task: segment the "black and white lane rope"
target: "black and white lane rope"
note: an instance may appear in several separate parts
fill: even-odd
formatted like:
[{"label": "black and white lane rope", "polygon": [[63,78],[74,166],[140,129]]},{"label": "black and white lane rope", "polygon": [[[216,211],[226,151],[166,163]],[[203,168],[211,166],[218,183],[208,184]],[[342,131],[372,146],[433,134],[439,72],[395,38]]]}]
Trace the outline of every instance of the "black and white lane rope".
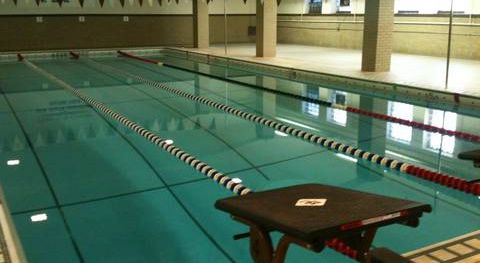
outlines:
[{"label": "black and white lane rope", "polygon": [[223,104],[170,87],[162,83],[150,80],[93,60],[86,58],[80,59],[101,69],[127,76],[143,83],[172,93],[215,108],[244,119],[256,122],[292,136],[300,138],[314,144],[349,155],[356,158],[365,160],[408,174],[442,185],[464,192],[476,195],[480,195],[480,183],[470,183],[465,179],[454,176],[448,175],[389,158],[381,155],[372,153],[358,148],[334,141],[334,140],[316,135],[267,118],[258,116]]},{"label": "black and white lane rope", "polygon": [[42,69],[25,59],[22,59],[24,63],[40,74],[46,77],[53,82],[70,91],[86,103],[94,107],[110,117],[116,120],[145,138],[159,147],[173,155],[178,159],[191,166],[200,172],[234,193],[238,195],[244,195],[252,192],[252,190],[241,184],[233,181],[235,180],[220,172],[193,156],[184,151],[180,148],[175,146],[166,139],[158,136],[146,129],[116,112],[99,102],[90,97],[85,95],[79,91],[52,74]]},{"label": "black and white lane rope", "polygon": [[[324,106],[342,110],[383,120],[389,122],[393,122],[423,130],[440,133],[449,136],[454,136],[460,139],[475,142],[480,142],[480,135],[459,131],[450,130],[419,122],[395,117],[385,114],[364,110],[360,108],[337,104],[319,99],[283,91],[269,88],[263,86],[237,80],[223,76],[224,77],[214,74],[208,74],[201,71],[191,69],[183,65],[179,66],[180,65],[167,64],[157,60],[133,55],[119,50],[116,52],[122,56],[137,60],[146,63],[155,64],[160,66],[164,66],[176,69],[206,76],[207,77],[230,82],[240,85],[253,88],[258,89],[277,94]],[[78,58],[78,54],[72,52],[72,56]]]}]

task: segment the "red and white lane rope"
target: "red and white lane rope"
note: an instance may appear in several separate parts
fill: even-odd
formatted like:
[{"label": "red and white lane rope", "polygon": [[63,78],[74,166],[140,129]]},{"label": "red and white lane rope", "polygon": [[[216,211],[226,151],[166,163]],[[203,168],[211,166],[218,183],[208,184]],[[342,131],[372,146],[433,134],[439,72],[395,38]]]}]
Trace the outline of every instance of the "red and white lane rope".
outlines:
[{"label": "red and white lane rope", "polygon": [[234,180],[226,175],[220,172],[193,156],[184,151],[180,148],[175,146],[166,139],[158,136],[146,129],[109,108],[103,104],[84,94],[50,73],[40,68],[22,57],[21,61],[40,74],[44,76],[53,82],[68,90],[87,104],[92,106],[105,114],[121,123],[156,145],[160,148],[168,152],[173,155],[178,159],[191,166],[195,169],[229,190],[238,195],[244,195],[253,191],[242,184],[234,182]]},{"label": "red and white lane rope", "polygon": [[[330,102],[317,99],[289,93],[258,86],[254,85],[248,85],[255,88],[259,88],[263,90],[296,98],[310,102],[315,103],[329,107],[345,110],[349,112],[355,113],[368,116],[390,122],[398,123],[404,125],[432,132],[436,132],[442,134],[450,136],[454,136],[461,139],[476,142],[480,142],[480,135],[471,134],[466,132],[450,130],[414,121],[398,118],[384,114],[363,110],[359,108],[355,107],[347,106],[336,104]],[[117,51],[120,55],[141,61],[148,63],[168,66],[177,68],[182,69],[181,67],[174,66],[167,64],[165,64],[160,61],[152,59],[149,59],[137,56],[121,51]]]},{"label": "red and white lane rope", "polygon": [[122,70],[88,59],[83,60],[99,68],[127,76],[143,83],[172,93],[215,108],[244,119],[256,122],[282,132],[302,139],[329,149],[344,153],[356,158],[365,160],[408,174],[451,188],[468,193],[476,195],[480,195],[480,183],[471,183],[462,178],[441,173],[392,159],[351,146],[337,142],[331,139],[315,135],[282,123],[247,112],[198,96],[170,87],[162,83],[149,80]]}]

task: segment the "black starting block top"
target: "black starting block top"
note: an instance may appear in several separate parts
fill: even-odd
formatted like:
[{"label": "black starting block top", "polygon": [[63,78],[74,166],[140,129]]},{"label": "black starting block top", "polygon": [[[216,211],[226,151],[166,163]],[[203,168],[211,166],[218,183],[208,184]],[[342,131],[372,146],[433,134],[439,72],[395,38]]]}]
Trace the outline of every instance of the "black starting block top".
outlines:
[{"label": "black starting block top", "polygon": [[458,156],[459,159],[470,160],[474,161],[474,163],[480,163],[480,149],[476,150],[474,150],[466,152],[460,153]]},{"label": "black starting block top", "polygon": [[[338,187],[318,184],[305,184],[255,193],[218,200],[214,206],[219,209],[227,212],[237,217],[245,219],[275,231],[279,231],[291,236],[310,242],[319,241],[350,234],[354,232],[396,223],[404,223],[410,220],[418,220],[422,213],[431,211],[430,205],[411,201],[356,191]],[[296,206],[299,199],[326,199],[326,203],[322,206]],[[312,205],[317,202],[304,201],[303,205]]]}]

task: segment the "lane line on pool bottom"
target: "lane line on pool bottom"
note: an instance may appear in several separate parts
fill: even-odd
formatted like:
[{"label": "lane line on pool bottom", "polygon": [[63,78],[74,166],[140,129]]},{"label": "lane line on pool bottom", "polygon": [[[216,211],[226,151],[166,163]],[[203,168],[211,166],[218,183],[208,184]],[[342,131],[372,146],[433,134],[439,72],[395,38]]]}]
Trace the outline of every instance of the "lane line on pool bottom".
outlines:
[{"label": "lane line on pool bottom", "polygon": [[175,146],[171,143],[167,142],[167,139],[159,137],[152,132],[146,129],[116,112],[112,110],[108,107],[90,97],[85,95],[79,91],[47,71],[45,71],[24,58],[21,60],[34,70],[60,86],[70,91],[86,103],[93,106],[137,133],[143,137],[147,138],[151,142],[155,144],[159,147],[173,155],[178,159],[191,166],[200,172],[234,193],[238,195],[244,195],[253,191],[242,184],[233,181],[233,179],[215,169],[193,156],[184,151],[180,148]]},{"label": "lane line on pool bottom", "polygon": [[[257,89],[265,90],[269,92],[283,95],[325,106],[348,111],[354,113],[371,117],[389,122],[393,122],[423,130],[434,132],[449,136],[453,136],[463,140],[476,142],[480,142],[480,136],[466,132],[449,130],[431,125],[409,120],[399,118],[371,111],[363,110],[361,108],[337,104],[330,102],[282,91],[280,91],[252,84],[230,79],[185,68],[178,66],[167,64],[157,60],[140,57],[121,51],[117,51],[120,55],[147,63],[156,64],[162,66],[162,65],[181,70],[189,71],[190,72],[204,75],[209,77],[231,82],[241,85],[243,85]],[[77,54],[71,56],[79,56]]]},{"label": "lane line on pool bottom", "polygon": [[468,193],[476,195],[480,195],[480,183],[470,183],[465,179],[437,172],[414,165],[391,159],[381,155],[372,153],[355,147],[340,143],[328,138],[318,136],[273,120],[255,115],[208,99],[203,97],[197,96],[190,93],[175,89],[159,82],[149,80],[140,76],[88,59],[81,59],[96,66],[96,67],[127,76],[137,80],[143,83],[172,93],[215,108],[244,119],[262,124],[279,131],[283,132],[329,149],[338,151],[360,159],[362,159],[408,174],[451,188]]}]

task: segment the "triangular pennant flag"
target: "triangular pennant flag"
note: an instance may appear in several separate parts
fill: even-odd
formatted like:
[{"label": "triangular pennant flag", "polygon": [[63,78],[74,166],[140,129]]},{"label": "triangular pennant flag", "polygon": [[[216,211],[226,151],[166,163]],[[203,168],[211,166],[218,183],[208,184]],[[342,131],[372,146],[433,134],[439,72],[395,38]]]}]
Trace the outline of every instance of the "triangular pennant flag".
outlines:
[{"label": "triangular pennant flag", "polygon": [[243,0],[244,2],[245,5],[247,2],[247,0]]},{"label": "triangular pennant flag", "polygon": [[16,151],[20,151],[24,149],[24,145],[20,138],[17,135],[14,140],[13,146],[13,150]]},{"label": "triangular pennant flag", "polygon": [[82,141],[86,139],[86,137],[85,130],[82,128],[81,127],[78,131],[76,138],[78,138],[78,140]]},{"label": "triangular pennant flag", "polygon": [[59,130],[57,133],[56,143],[59,144],[64,144],[66,140],[64,135],[63,134],[62,130]]},{"label": "triangular pennant flag", "polygon": [[13,1],[15,5],[16,6],[18,2],[18,0],[13,0]]},{"label": "triangular pennant flag", "polygon": [[169,121],[167,129],[169,131],[176,131],[178,126],[178,122],[173,118]]},{"label": "triangular pennant flag", "polygon": [[184,124],[185,130],[190,130],[194,129],[194,127],[195,123],[193,121],[189,121]]},{"label": "triangular pennant flag", "polygon": [[163,119],[162,122],[161,130],[168,130],[168,123],[167,119]]},{"label": "triangular pennant flag", "polygon": [[106,127],[105,135],[108,136],[113,136],[115,133],[113,128],[109,126]]},{"label": "triangular pennant flag", "polygon": [[182,119],[179,123],[177,130],[180,131],[184,130],[185,128],[183,122],[183,121]]},{"label": "triangular pennant flag", "polygon": [[66,138],[68,141],[74,141],[75,139],[75,135],[72,129],[68,129],[67,133]]},{"label": "triangular pennant flag", "polygon": [[4,139],[3,148],[4,152],[12,151],[11,150],[11,148],[9,146],[8,139]]},{"label": "triangular pennant flag", "polygon": [[207,1],[207,5],[208,4],[212,1],[214,0],[205,0]]},{"label": "triangular pennant flag", "polygon": [[143,5],[143,0],[139,0],[140,7],[141,6]]},{"label": "triangular pennant flag", "polygon": [[179,4],[179,0],[175,0],[176,3]]},{"label": "triangular pennant flag", "polygon": [[83,9],[84,3],[85,0],[79,0],[80,5]]},{"label": "triangular pennant flag", "polygon": [[216,120],[214,117],[209,127],[210,130],[212,130],[216,129]]},{"label": "triangular pennant flag", "polygon": [[35,143],[36,144],[33,146],[37,147],[41,147],[46,145],[45,144],[43,137],[41,133],[40,132],[37,136]]},{"label": "triangular pennant flag", "polygon": [[160,6],[162,6],[162,0],[157,0]]},{"label": "triangular pennant flag", "polygon": [[103,7],[105,0],[99,0],[100,6]]},{"label": "triangular pennant flag", "polygon": [[40,3],[40,0],[35,0],[36,3],[38,7]]},{"label": "triangular pennant flag", "polygon": [[277,5],[279,6],[281,2],[281,0],[277,0]]},{"label": "triangular pennant flag", "polygon": [[12,150],[8,144],[8,139],[4,138],[6,139],[3,139],[3,150],[4,152],[8,152]]},{"label": "triangular pennant flag", "polygon": [[155,119],[150,127],[151,130],[156,132],[160,131],[160,126],[158,120],[159,119]]},{"label": "triangular pennant flag", "polygon": [[[125,0],[119,0],[121,4],[121,5],[123,8],[125,4]],[[127,83],[130,83],[132,82],[128,82],[128,81],[127,79]]]},{"label": "triangular pennant flag", "polygon": [[196,120],[194,128],[196,129],[200,129],[201,127],[200,120],[201,119],[197,117],[197,120]]},{"label": "triangular pennant flag", "polygon": [[46,144],[54,144],[56,139],[54,134],[55,133],[49,130],[47,130],[46,140]]}]

